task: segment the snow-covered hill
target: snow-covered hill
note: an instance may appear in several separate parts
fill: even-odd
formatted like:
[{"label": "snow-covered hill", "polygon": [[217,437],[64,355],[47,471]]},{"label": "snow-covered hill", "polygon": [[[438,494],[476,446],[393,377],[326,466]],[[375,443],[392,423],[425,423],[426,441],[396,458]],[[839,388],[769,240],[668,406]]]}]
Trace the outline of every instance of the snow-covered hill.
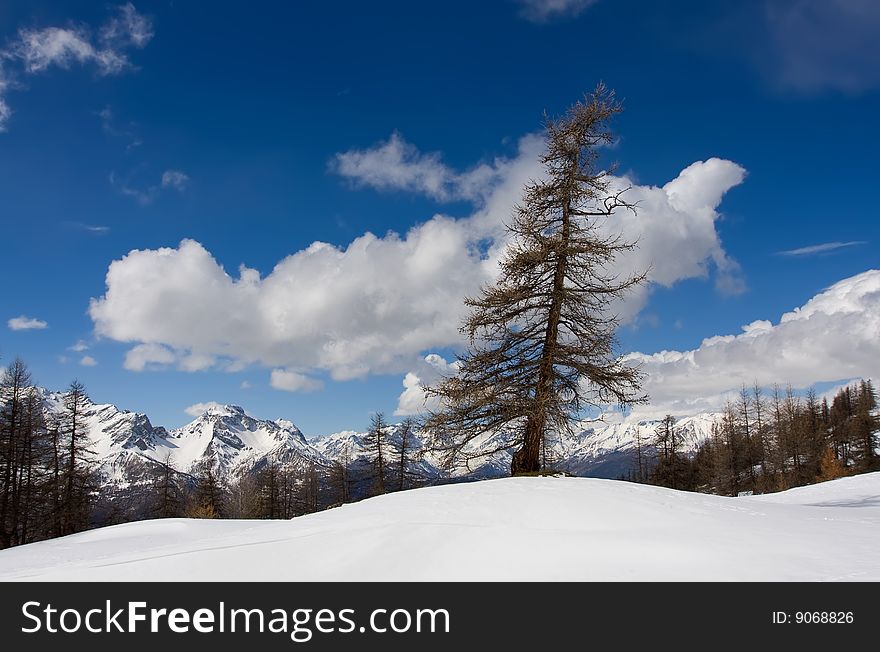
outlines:
[{"label": "snow-covered hill", "polygon": [[731,498],[683,492],[617,481],[581,478],[512,478],[425,488],[390,494],[287,521],[157,520],[120,525],[0,551],[0,580],[90,580],[94,581],[247,580],[757,580],[761,581],[880,580],[880,472],[757,498]]}]

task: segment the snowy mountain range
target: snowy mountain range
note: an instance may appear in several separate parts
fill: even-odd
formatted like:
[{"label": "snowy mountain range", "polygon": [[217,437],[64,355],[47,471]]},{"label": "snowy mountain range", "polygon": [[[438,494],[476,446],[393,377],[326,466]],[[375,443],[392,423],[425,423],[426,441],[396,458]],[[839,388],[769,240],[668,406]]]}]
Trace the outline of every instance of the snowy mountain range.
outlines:
[{"label": "snowy mountain range", "polygon": [[[325,471],[341,460],[356,467],[364,462],[364,432],[346,431],[309,439],[290,421],[284,419],[266,420],[256,418],[234,405],[213,405],[187,425],[171,430],[153,425],[147,415],[120,409],[111,404],[89,403],[83,412],[97,465],[105,483],[120,487],[147,481],[164,462],[184,474],[194,474],[200,465],[210,460],[222,481],[230,482],[271,462],[303,469],[313,465]],[[559,470],[581,476],[616,478],[632,469],[637,441],[647,447],[660,421],[630,421],[617,417],[611,424],[597,421],[582,424],[574,434],[564,436],[553,442],[548,453]],[[415,432],[411,442],[413,449],[409,468],[423,478],[482,478],[507,475],[510,462],[510,452],[483,454],[498,448],[503,433],[482,438],[473,443],[469,450],[471,462],[444,472],[436,455],[424,449],[425,441]],[[676,423],[684,452],[694,451],[709,435],[718,414],[707,413],[680,419]],[[63,394],[40,389],[46,414],[50,419],[63,412]],[[390,425],[385,432],[390,449],[399,441],[400,425]]]},{"label": "snowy mountain range", "polygon": [[[97,404],[89,402],[83,412],[90,441],[90,448],[104,481],[121,487],[144,480],[163,463],[169,464],[177,471],[192,475],[203,462],[211,460],[219,476],[228,481],[264,466],[270,461],[304,468],[312,463],[324,465],[327,459],[306,441],[305,437],[293,423],[282,419],[274,421],[254,419],[238,406],[212,406],[187,425],[170,431],[160,426],[154,426],[145,414],[122,410],[111,404]],[[63,394],[41,390],[45,413],[50,418],[60,416],[64,410]]]}]

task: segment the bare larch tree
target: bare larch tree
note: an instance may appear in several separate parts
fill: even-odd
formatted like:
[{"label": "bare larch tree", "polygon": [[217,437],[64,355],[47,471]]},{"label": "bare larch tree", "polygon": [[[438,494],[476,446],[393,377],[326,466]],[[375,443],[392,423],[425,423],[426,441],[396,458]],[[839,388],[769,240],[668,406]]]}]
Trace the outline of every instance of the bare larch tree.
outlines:
[{"label": "bare larch tree", "polygon": [[386,448],[387,444],[387,425],[383,412],[377,412],[371,418],[371,424],[369,429],[362,438],[361,444],[364,450],[364,458],[369,461],[374,479],[374,494],[385,494],[387,488],[386,477],[388,469]]},{"label": "bare larch tree", "polygon": [[515,449],[510,470],[514,475],[541,471],[541,444],[549,431],[563,432],[587,407],[615,403],[623,406],[644,400],[639,394],[640,376],[638,370],[622,361],[615,351],[618,319],[612,312],[613,302],[645,278],[643,273],[620,278],[611,270],[618,255],[635,247],[617,235],[609,235],[608,220],[617,210],[635,210],[612,179],[613,167],[600,167],[600,148],[614,142],[608,121],[623,109],[613,93],[600,84],[595,91],[573,106],[559,119],[546,119],[545,177],[528,183],[508,225],[509,241],[496,282],[465,302],[471,310],[462,327],[470,346],[460,358],[459,371],[428,390],[442,406],[428,415],[425,424],[433,445],[451,461],[463,455],[472,441],[501,430],[510,434],[499,448]]}]

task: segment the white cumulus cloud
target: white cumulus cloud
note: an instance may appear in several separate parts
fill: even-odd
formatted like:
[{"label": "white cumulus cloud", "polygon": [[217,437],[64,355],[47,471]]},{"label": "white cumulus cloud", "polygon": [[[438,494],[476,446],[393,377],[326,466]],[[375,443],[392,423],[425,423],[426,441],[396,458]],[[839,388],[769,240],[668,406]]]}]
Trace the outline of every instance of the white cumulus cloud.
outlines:
[{"label": "white cumulus cloud", "polygon": [[169,365],[173,364],[178,358],[174,351],[162,345],[150,343],[151,344],[140,344],[134,347],[126,353],[124,364],[124,368],[131,371],[139,372],[150,369],[158,369],[165,368]]},{"label": "white cumulus cloud", "polygon": [[199,417],[208,412],[214,410],[222,410],[224,406],[219,403],[212,401],[202,402],[193,404],[185,408],[184,411],[187,415],[194,417]]},{"label": "white cumulus cloud", "polygon": [[[464,313],[463,296],[475,294],[481,285],[495,279],[498,259],[507,245],[504,224],[526,181],[541,176],[542,139],[535,134],[522,138],[516,157],[492,161],[484,190],[472,192],[475,209],[468,217],[456,219],[439,214],[401,234],[390,233],[380,237],[367,232],[342,249],[319,241],[282,259],[265,277],[243,264],[235,275],[228,273],[198,241],[184,240],[177,247],[133,251],[109,265],[104,296],[92,299],[89,310],[97,335],[134,345],[125,366],[137,370],[167,366],[190,356],[239,369],[250,364],[307,374],[314,370],[327,371],[337,381],[375,373],[416,373],[426,352],[462,344],[459,326]],[[670,286],[683,279],[709,276],[714,270],[716,279],[737,279],[735,263],[726,255],[716,229],[719,205],[725,192],[743,181],[745,170],[733,162],[715,158],[692,164],[663,186],[633,185],[628,198],[641,202],[637,216],[621,213],[606,225],[639,243],[638,249],[620,263],[621,272],[650,268],[650,283]],[[647,299],[650,286],[632,294],[619,310],[623,319],[635,317]],[[632,185],[625,177],[614,183]]]},{"label": "white cumulus cloud", "polygon": [[630,357],[647,375],[646,391],[651,395],[651,406],[637,409],[640,414],[651,412],[655,415],[666,413],[681,415],[719,407],[744,384],[750,388],[755,382],[764,387],[777,383],[803,389],[818,383],[845,381],[855,378],[877,377],[880,367],[880,270],[872,270],[843,280],[817,294],[804,305],[782,315],[777,324],[767,320],[758,320],[744,326],[740,334],[706,338],[697,349],[685,351],[663,351],[650,355],[636,353]]},{"label": "white cumulus cloud", "polygon": [[85,355],[80,359],[79,364],[86,367],[93,367],[98,364],[95,358],[89,355]]},{"label": "white cumulus cloud", "polygon": [[358,185],[367,186],[380,190],[398,190],[419,192],[440,201],[477,198],[491,187],[493,181],[498,179],[499,165],[480,164],[465,172],[459,172],[444,164],[439,153],[422,153],[413,145],[405,141],[399,133],[394,132],[387,141],[366,149],[359,150],[355,149],[336,154],[330,163],[331,170],[342,176],[350,179]]},{"label": "white cumulus cloud", "polygon": [[271,373],[270,380],[270,384],[273,388],[285,391],[296,392],[310,392],[320,390],[323,386],[321,381],[311,378],[298,372],[282,369],[274,369]]},{"label": "white cumulus cloud", "polygon": [[450,363],[435,352],[424,357],[418,369],[406,373],[403,382],[404,391],[400,395],[398,399],[398,405],[394,413],[397,416],[415,415],[439,407],[439,402],[433,397],[427,397],[424,388],[434,384],[443,377],[447,377],[455,374],[459,367],[458,361]]},{"label": "white cumulus cloud", "polygon": [[29,330],[40,330],[48,328],[48,324],[46,321],[23,315],[9,319],[7,323],[9,329],[14,331]]}]

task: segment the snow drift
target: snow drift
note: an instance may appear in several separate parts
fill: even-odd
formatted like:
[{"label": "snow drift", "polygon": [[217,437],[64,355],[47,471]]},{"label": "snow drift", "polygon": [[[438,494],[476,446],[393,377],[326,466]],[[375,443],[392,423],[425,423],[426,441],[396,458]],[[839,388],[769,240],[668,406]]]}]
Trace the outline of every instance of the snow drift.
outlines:
[{"label": "snow drift", "polygon": [[880,472],[760,497],[725,498],[608,480],[580,478],[512,478],[427,488],[382,496],[288,521],[213,521],[178,519],[146,521],[109,527],[0,552],[0,580],[115,580],[119,581],[246,580],[756,580],[880,580]]}]

